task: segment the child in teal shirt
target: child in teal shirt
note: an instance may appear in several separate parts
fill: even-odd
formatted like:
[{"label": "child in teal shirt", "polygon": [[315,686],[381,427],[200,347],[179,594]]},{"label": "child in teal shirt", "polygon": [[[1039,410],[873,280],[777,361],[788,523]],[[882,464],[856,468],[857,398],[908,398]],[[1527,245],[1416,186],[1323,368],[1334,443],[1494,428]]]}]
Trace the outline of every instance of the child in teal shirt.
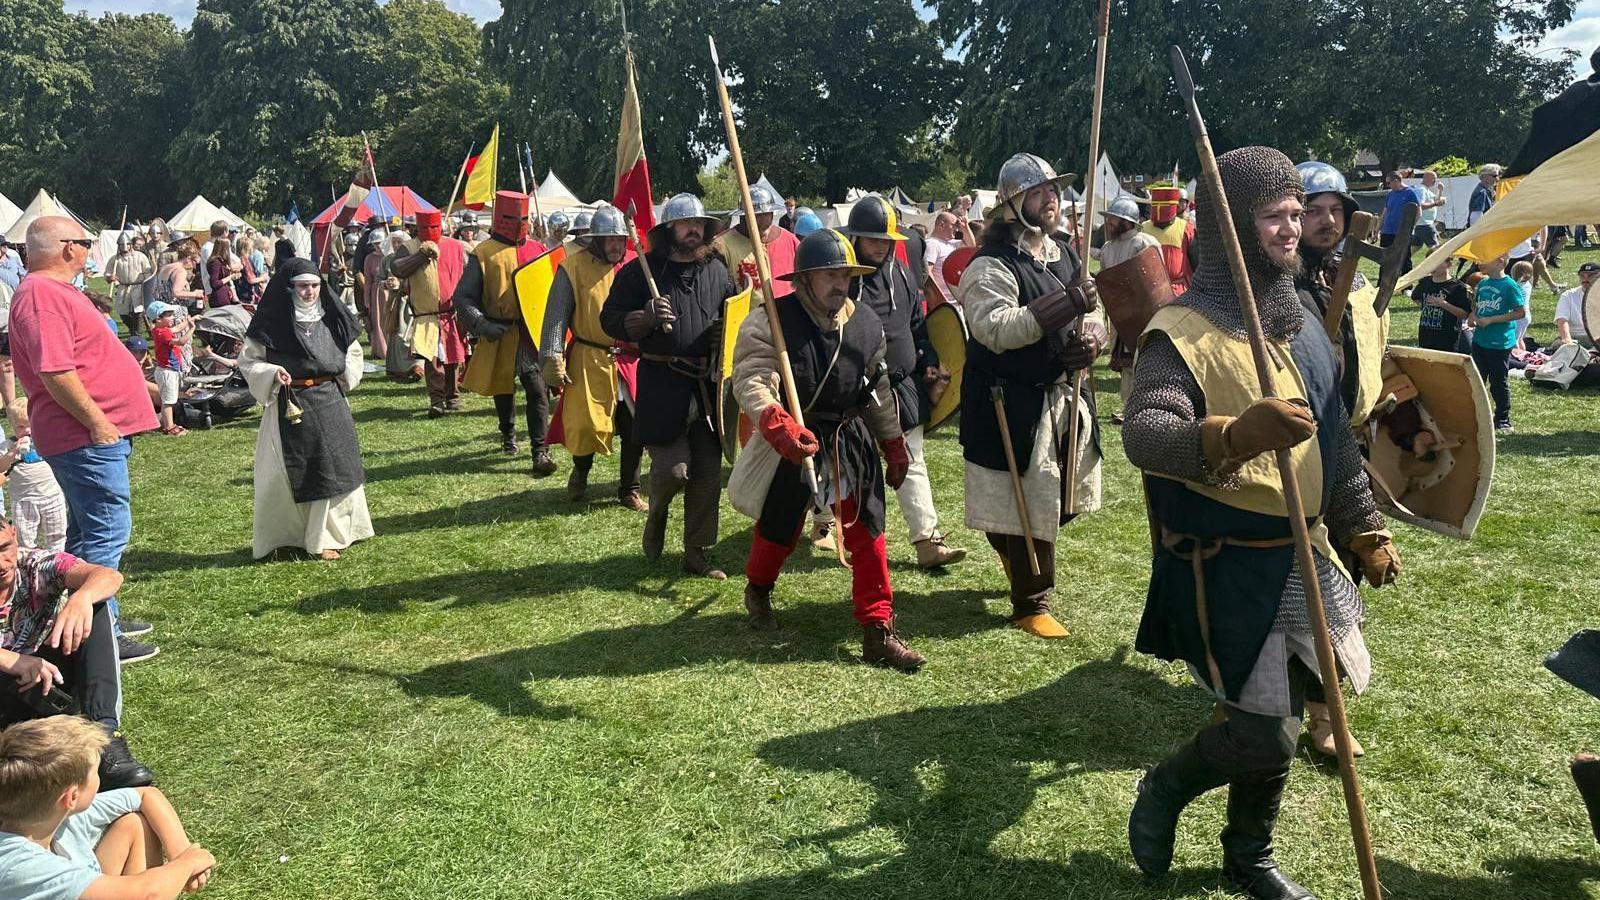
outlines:
[{"label": "child in teal shirt", "polygon": [[1491,394],[1497,431],[1508,432],[1512,429],[1510,418],[1511,403],[1508,382],[1508,360],[1517,340],[1517,322],[1527,316],[1525,295],[1516,281],[1505,274],[1507,257],[1503,255],[1484,264],[1483,269],[1486,276],[1477,286],[1473,314],[1469,323],[1474,327],[1472,342],[1472,357]]}]

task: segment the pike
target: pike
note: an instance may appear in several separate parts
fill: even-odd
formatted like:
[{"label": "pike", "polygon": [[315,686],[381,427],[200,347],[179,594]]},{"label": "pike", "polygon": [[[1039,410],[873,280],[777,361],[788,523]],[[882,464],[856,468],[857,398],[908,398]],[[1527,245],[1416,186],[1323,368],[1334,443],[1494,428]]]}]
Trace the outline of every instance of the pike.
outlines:
[{"label": "pike", "polygon": [[[1080,277],[1088,268],[1100,147],[1100,135],[1107,57],[1107,46],[1111,0],[1100,0],[1096,24],[1096,57],[1089,141],[1089,159],[1083,204],[1085,212],[1080,234]],[[1085,384],[1092,393],[1094,384],[1087,377],[1090,371],[1086,368],[1074,373],[1068,412],[1068,446],[1064,476],[1067,480],[1065,491],[1065,512],[1075,513],[1079,455],[1079,406]]]},{"label": "pike", "polygon": [[534,190],[530,196],[533,208],[533,213],[538,225],[536,237],[542,241],[547,238],[546,224],[540,208],[537,192],[539,186],[534,168],[530,145],[525,140],[522,150],[522,156],[526,163],[528,173],[534,180]]},{"label": "pike", "polygon": [[453,209],[455,200],[458,195],[466,173],[467,162],[472,156],[472,152],[476,147],[475,142],[469,144],[469,151],[464,157],[461,165],[445,212],[442,219],[447,221]]},{"label": "pike", "polygon": [[[713,38],[708,34],[709,44],[729,150],[740,190],[745,221],[749,223],[752,249],[763,291],[762,303],[771,329],[773,345],[779,357],[779,375],[783,386],[785,405],[798,427],[804,428],[804,411],[796,390],[794,375],[774,298],[774,283],[764,244],[756,231],[756,214],[736,129],[729,93]],[[805,456],[801,464],[804,481],[820,508],[820,495],[814,459]],[[842,529],[845,520],[836,513],[836,521]],[[838,541],[840,555],[842,560],[842,541]]]},{"label": "pike", "polygon": [[[1366,808],[1358,779],[1336,663],[1303,506],[1289,450],[1275,450],[1275,459],[1296,553],[1296,562],[1306,597],[1308,617],[1312,627],[1319,669],[1333,728],[1340,774],[1365,900],[1382,900]],[[1182,49],[1172,45],[1170,57],[1178,92],[1184,101],[1207,192],[1217,201],[1215,213],[1251,348],[1262,399],[1276,397],[1271,373],[1274,367],[1268,352],[1246,265],[1216,159],[1197,101],[1195,88]]]}]

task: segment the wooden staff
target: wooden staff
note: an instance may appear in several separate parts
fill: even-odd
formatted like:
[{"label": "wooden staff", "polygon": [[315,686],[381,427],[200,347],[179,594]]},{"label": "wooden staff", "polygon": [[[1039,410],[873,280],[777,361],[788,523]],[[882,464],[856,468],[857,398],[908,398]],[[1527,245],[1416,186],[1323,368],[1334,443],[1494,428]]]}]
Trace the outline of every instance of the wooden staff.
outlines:
[{"label": "wooden staff", "polygon": [[442,219],[448,220],[453,208],[455,200],[460,190],[466,171],[467,162],[472,157],[472,152],[475,148],[475,142],[469,144],[469,151],[464,157],[461,165],[458,171],[458,175]]},{"label": "wooden staff", "polygon": [[[635,207],[631,202],[624,214],[625,221],[632,241],[636,249],[636,258],[645,275],[647,284],[653,301],[659,301],[663,299],[654,279],[652,270],[644,252],[642,252],[643,245],[640,239],[640,235],[634,223]],[[658,326],[665,335],[673,332],[673,319],[659,321]]]},{"label": "wooden staff", "polygon": [[[1089,165],[1083,201],[1085,214],[1080,234],[1081,278],[1085,278],[1090,261],[1090,249],[1100,149],[1100,135],[1107,56],[1107,39],[1110,11],[1110,0],[1101,0],[1096,25],[1096,57],[1089,141]],[[1068,446],[1066,469],[1065,511],[1070,514],[1076,511],[1079,453],[1079,406],[1085,386],[1092,392],[1093,384],[1089,377],[1091,367],[1074,373],[1068,413]]]},{"label": "wooden staff", "polygon": [[995,411],[1021,526],[1031,573],[1036,577],[1041,574],[1036,551],[1030,516],[1009,431],[1008,420],[1004,405],[1003,387],[997,384],[990,388],[991,396]]},{"label": "wooden staff", "polygon": [[[1306,598],[1308,616],[1312,627],[1318,664],[1335,737],[1338,763],[1365,900],[1382,900],[1367,814],[1358,779],[1333,647],[1325,614],[1310,536],[1289,449],[1274,451],[1283,497],[1293,536],[1297,563]],[[1277,396],[1271,376],[1272,368],[1246,265],[1224,189],[1221,175],[1195,95],[1195,88],[1182,50],[1174,45],[1169,51],[1179,93],[1184,99],[1207,190],[1215,201],[1217,221],[1253,355],[1261,396],[1265,399]],[[1343,427],[1343,423],[1326,423],[1331,426]]]},{"label": "wooden staff", "polygon": [[[775,301],[774,284],[765,248],[757,227],[753,201],[740,147],[729,94],[713,38],[707,36],[716,76],[716,82],[730,153],[740,190],[745,219],[749,226],[752,249],[759,277],[763,286],[762,304],[768,317],[774,347],[779,357],[779,373],[788,412],[799,427],[804,428],[803,408],[797,393],[793,372]],[[820,498],[814,460],[807,456],[801,463],[803,477],[814,498]],[[845,523],[836,515],[836,523],[842,532]],[[842,548],[842,538],[837,541]]]}]

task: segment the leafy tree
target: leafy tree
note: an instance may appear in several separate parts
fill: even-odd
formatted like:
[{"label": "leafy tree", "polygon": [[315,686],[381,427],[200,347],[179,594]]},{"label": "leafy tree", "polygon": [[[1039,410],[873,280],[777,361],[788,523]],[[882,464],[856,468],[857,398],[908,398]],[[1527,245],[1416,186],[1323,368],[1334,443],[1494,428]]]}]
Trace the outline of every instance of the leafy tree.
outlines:
[{"label": "leafy tree", "polygon": [[[196,88],[189,123],[175,139],[166,157],[184,190],[203,190],[213,201],[239,209],[282,203],[287,186],[304,184],[308,175],[317,183],[345,184],[359,158],[359,132],[377,121],[379,70],[373,44],[382,30],[382,14],[375,0],[200,0],[183,63]],[[315,192],[306,185],[303,196],[309,202]]]},{"label": "leafy tree", "polygon": [[62,0],[6,0],[0,4],[0,96],[6,99],[0,106],[0,184],[21,203],[28,202],[24,195],[42,185],[53,191],[61,188],[75,113],[93,89],[91,76],[83,61],[84,44],[91,27],[86,16],[65,14]]},{"label": "leafy tree", "polygon": [[[503,16],[484,27],[485,56],[489,64],[509,85],[510,97],[502,121],[502,166],[515,173],[512,144],[531,143],[537,171],[553,170],[585,200],[612,196],[617,135],[624,84],[624,56],[619,3],[584,0],[502,0]],[[690,0],[624,0],[634,51],[646,149],[654,189],[662,194],[695,189],[699,171],[721,140],[720,118],[713,118],[714,101],[703,23],[711,6]]]}]

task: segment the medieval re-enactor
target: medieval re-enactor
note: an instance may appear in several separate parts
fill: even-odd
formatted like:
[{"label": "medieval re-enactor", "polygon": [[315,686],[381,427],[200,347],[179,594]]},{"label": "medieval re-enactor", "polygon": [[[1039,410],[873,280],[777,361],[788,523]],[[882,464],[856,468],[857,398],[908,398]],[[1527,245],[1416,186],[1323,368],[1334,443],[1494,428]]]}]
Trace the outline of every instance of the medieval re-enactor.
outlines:
[{"label": "medieval re-enactor", "polygon": [[1145,472],[1158,543],[1136,649],[1162,658],[1186,660],[1194,677],[1215,694],[1225,714],[1142,778],[1128,826],[1133,858],[1147,874],[1164,874],[1170,865],[1179,815],[1188,803],[1208,790],[1228,784],[1227,825],[1221,836],[1224,874],[1239,891],[1262,900],[1312,898],[1311,893],[1279,872],[1271,850],[1273,829],[1297,740],[1307,685],[1319,680],[1311,629],[1273,451],[1289,448],[1316,546],[1316,572],[1339,664],[1358,692],[1366,687],[1371,666],[1361,633],[1362,600],[1329,541],[1330,536],[1355,549],[1366,578],[1383,585],[1398,575],[1399,559],[1379,516],[1339,394],[1336,359],[1316,317],[1302,305],[1295,291],[1302,197],[1301,179],[1287,158],[1271,148],[1246,147],[1218,158],[1275,371],[1276,400],[1261,400],[1254,362],[1210,195],[1201,187],[1197,229],[1200,265],[1188,292],[1157,312],[1142,338],[1123,435],[1128,458]]},{"label": "medieval re-enactor", "polygon": [[133,233],[125,231],[117,236],[118,252],[107,265],[106,272],[113,291],[113,301],[116,314],[128,328],[130,335],[138,334],[143,323],[143,309],[145,304],[146,284],[155,275],[155,268],[150,257],[136,244],[137,240]]},{"label": "medieval re-enactor", "polygon": [[[381,279],[380,294],[381,326],[386,342],[384,361],[386,375],[391,379],[411,382],[423,380],[425,369],[425,360],[413,352],[410,341],[412,331],[413,317],[406,295],[406,286],[393,268],[395,261],[411,254],[410,245],[415,244],[415,238],[405,230],[398,229],[389,233],[383,243],[379,272]],[[415,221],[412,216],[407,224],[414,231]]]},{"label": "medieval re-enactor", "polygon": [[459,366],[466,358],[466,347],[458,329],[451,298],[465,269],[466,249],[460,241],[443,235],[442,214],[437,210],[417,212],[417,235],[407,242],[404,252],[390,263],[394,273],[403,283],[404,298],[411,314],[411,326],[406,341],[415,355],[424,361],[429,400],[428,417],[436,418],[461,408],[457,375]]},{"label": "medieval re-enactor", "polygon": [[[639,478],[643,449],[633,435],[632,389],[621,377],[616,344],[601,327],[600,315],[627,249],[628,228],[622,212],[604,203],[593,214],[588,232],[574,242],[556,273],[549,294],[541,335],[541,374],[548,389],[562,391],[560,410],[561,441],[573,457],[573,470],[568,481],[568,499],[578,501],[584,498],[596,453],[610,454],[613,434],[620,435],[622,447],[617,501],[627,509],[646,511]],[[553,240],[555,235],[555,214],[551,216]]]},{"label": "medieval re-enactor", "polygon": [[711,422],[718,410],[714,380],[725,299],[735,294],[729,271],[710,243],[721,223],[706,213],[699,197],[679,193],[664,204],[659,222],[649,233],[650,251],[642,258],[653,277],[654,293],[639,260],[619,270],[600,315],[601,326],[610,337],[636,344],[640,351],[634,436],[651,454],[650,493],[642,544],[645,557],[655,561],[663,553],[667,520],[673,498],[684,493],[684,571],[720,580],[727,575],[708,560],[706,550],[716,544],[721,490],[721,444]]},{"label": "medieval re-enactor", "polygon": [[363,357],[355,319],[323,283],[312,262],[298,258],[290,260],[271,277],[248,329],[238,365],[255,399],[264,406],[254,457],[253,554],[260,559],[280,548],[298,548],[326,560],[337,559],[350,544],[374,535],[364,492],[364,472],[353,418],[346,395],[362,381]]},{"label": "medieval re-enactor", "polygon": [[[970,331],[962,390],[961,440],[965,461],[965,525],[983,532],[1000,557],[1009,581],[1014,626],[1046,639],[1064,637],[1069,633],[1051,613],[1050,600],[1055,583],[1055,544],[1058,528],[1077,515],[1100,507],[1101,458],[1091,395],[1085,391],[1079,401],[1077,471],[1067,473],[1070,400],[1076,371],[1088,369],[1106,344],[1106,331],[1096,312],[1097,296],[1093,283],[1081,278],[1080,260],[1061,231],[1061,185],[1074,176],[1058,176],[1047,162],[1032,154],[1018,153],[1000,169],[998,201],[990,213],[979,252],[963,274],[957,289]],[[996,396],[1003,404],[1040,572],[1032,575],[1023,524],[995,406]],[[1066,478],[1076,478],[1076,509],[1066,508]]]},{"label": "medieval re-enactor", "polygon": [[[754,306],[739,331],[735,347],[734,390],[743,411],[757,426],[768,447],[749,447],[735,467],[758,472],[763,453],[782,457],[770,479],[751,486],[754,496],[729,498],[757,517],[746,573],[745,603],[752,628],[771,631],[778,627],[771,598],[779,573],[799,538],[813,496],[802,477],[801,462],[809,456],[814,461],[823,502],[836,508],[851,565],[854,616],[863,630],[862,659],[912,674],[925,663],[924,657],[907,647],[895,632],[885,537],[885,477],[878,450],[881,445],[889,487],[898,488],[905,480],[911,462],[884,361],[888,351],[882,323],[868,304],[847,297],[851,279],[871,274],[872,267],[859,265],[849,242],[838,232],[825,229],[810,234],[798,249],[791,281],[795,290],[775,303],[806,423],[803,429],[783,406],[779,359],[765,306]],[[745,484],[749,479],[735,478],[729,486]]]},{"label": "medieval re-enactor", "polygon": [[478,339],[463,382],[465,388],[494,399],[503,453],[514,456],[518,451],[514,424],[515,390],[520,383],[526,398],[526,421],[532,452],[532,472],[536,478],[553,474],[557,468],[545,444],[549,415],[549,398],[538,372],[538,352],[533,336],[528,333],[515,290],[513,275],[518,268],[546,251],[544,245],[527,237],[529,197],[520,193],[500,190],[495,197],[490,236],[473,249],[452,298],[459,324]]},{"label": "medieval re-enactor", "polygon": [[1142,231],[1155,239],[1161,247],[1163,258],[1174,295],[1180,295],[1188,289],[1196,263],[1195,226],[1184,214],[1187,197],[1185,190],[1175,185],[1155,185],[1150,188],[1150,218],[1140,226]]},{"label": "medieval re-enactor", "polygon": [[852,239],[857,260],[873,270],[856,281],[854,295],[877,314],[887,339],[886,363],[901,429],[905,435],[912,466],[905,481],[895,491],[921,569],[934,569],[959,562],[967,555],[964,549],[949,547],[940,531],[924,451],[924,428],[931,408],[924,389],[946,377],[926,329],[921,279],[912,275],[916,270],[896,258],[896,245],[907,241],[892,206],[880,196],[870,195],[859,200],[851,210],[844,233]]}]

